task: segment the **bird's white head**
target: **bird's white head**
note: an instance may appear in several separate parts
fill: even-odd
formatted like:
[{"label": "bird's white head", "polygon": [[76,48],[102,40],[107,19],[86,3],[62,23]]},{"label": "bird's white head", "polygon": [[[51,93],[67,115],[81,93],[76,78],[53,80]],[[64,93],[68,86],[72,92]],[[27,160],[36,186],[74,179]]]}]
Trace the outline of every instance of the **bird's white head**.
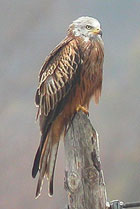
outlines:
[{"label": "bird's white head", "polygon": [[98,20],[91,17],[81,17],[79,18],[74,21],[73,22],[69,27],[69,29],[72,29],[72,34],[73,32],[74,36],[78,36],[83,37],[85,41],[92,40],[92,39],[101,38],[102,34],[102,32],[99,21]]}]

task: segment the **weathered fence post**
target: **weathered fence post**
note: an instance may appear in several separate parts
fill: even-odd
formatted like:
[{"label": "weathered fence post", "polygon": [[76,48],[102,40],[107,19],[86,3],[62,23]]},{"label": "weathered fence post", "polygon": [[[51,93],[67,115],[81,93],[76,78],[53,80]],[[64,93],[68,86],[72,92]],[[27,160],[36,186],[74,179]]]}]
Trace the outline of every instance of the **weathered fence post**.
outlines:
[{"label": "weathered fence post", "polygon": [[70,124],[65,137],[65,153],[66,159],[65,182],[65,188],[68,193],[68,204],[67,208],[72,209],[105,209],[107,200],[106,195],[106,190],[104,180],[103,173],[101,169],[101,164],[99,154],[99,147],[98,134],[93,128],[89,120],[86,115],[82,112],[78,112],[73,119]]}]

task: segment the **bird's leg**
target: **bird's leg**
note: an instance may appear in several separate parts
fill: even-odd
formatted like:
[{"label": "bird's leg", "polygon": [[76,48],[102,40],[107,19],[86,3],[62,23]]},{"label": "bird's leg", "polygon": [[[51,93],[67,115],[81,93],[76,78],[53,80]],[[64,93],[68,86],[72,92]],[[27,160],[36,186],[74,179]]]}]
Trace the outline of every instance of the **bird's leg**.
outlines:
[{"label": "bird's leg", "polygon": [[81,110],[82,111],[87,115],[89,115],[88,108],[87,110],[84,106],[78,105],[78,107],[76,109],[77,113],[78,112]]}]

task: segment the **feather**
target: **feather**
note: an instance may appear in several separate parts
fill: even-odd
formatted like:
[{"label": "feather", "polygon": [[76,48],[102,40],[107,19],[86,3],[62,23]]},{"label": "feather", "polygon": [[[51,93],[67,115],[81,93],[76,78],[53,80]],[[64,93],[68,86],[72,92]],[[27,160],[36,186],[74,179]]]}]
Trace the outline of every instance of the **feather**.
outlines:
[{"label": "feather", "polygon": [[49,158],[48,166],[46,170],[46,172],[48,179],[48,193],[51,197],[53,194],[53,182],[54,174],[55,166],[57,155],[59,143],[59,139],[58,142],[52,146],[51,152]]},{"label": "feather", "polygon": [[40,195],[41,194],[42,186],[44,178],[47,165],[47,161],[50,153],[50,151],[52,147],[52,142],[50,136],[48,135],[44,145],[43,148],[40,161],[40,170],[38,182],[36,192],[36,197],[37,199]]},{"label": "feather", "polygon": [[[42,135],[41,140],[34,162],[32,172],[32,176],[35,177],[39,169],[39,176],[37,188],[36,193],[36,199],[40,195],[45,172],[48,177],[49,181],[48,189],[51,196],[53,192],[53,179],[56,159],[59,141],[56,144],[52,145],[52,138],[50,137],[51,133],[51,124],[60,113],[63,109],[66,99],[63,100],[63,98],[68,98],[68,94],[72,87],[73,79],[75,79],[75,74],[80,72],[78,67],[80,63],[80,59],[79,58],[75,69],[72,68],[73,60],[77,57],[78,49],[76,46],[76,41],[68,37],[51,53],[51,54],[47,59],[40,71],[39,80],[39,85],[37,90],[36,95],[35,101],[38,106],[38,112],[37,116],[39,116],[40,124],[40,128]],[[77,51],[73,49],[75,47]]]},{"label": "feather", "polygon": [[35,177],[39,169],[39,176],[36,193],[36,198],[40,195],[44,177],[46,174],[48,181],[48,189],[49,195],[53,195],[53,184],[54,172],[58,149],[60,137],[68,121],[72,116],[75,112],[78,105],[81,105],[87,107],[89,106],[89,102],[92,96],[94,97],[95,103],[98,103],[101,94],[102,80],[102,76],[103,58],[104,54],[103,49],[102,42],[96,39],[92,41],[88,38],[86,39],[82,37],[78,36],[74,36],[73,29],[71,25],[69,29],[68,35],[50,54],[46,59],[45,62],[41,68],[39,75],[39,83],[36,94],[35,99],[36,104],[38,108],[37,118],[39,116],[39,122],[41,134],[41,139],[39,147],[36,154],[33,166],[32,172],[32,176]]}]

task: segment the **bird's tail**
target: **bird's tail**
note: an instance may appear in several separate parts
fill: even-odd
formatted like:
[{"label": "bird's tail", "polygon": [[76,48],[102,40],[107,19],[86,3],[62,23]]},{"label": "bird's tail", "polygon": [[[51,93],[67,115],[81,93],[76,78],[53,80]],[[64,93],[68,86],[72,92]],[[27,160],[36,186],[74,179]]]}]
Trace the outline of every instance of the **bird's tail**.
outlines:
[{"label": "bird's tail", "polygon": [[55,144],[53,138],[52,139],[51,134],[48,134],[42,150],[40,161],[39,177],[36,192],[36,198],[38,198],[40,196],[43,182],[45,175],[47,176],[48,182],[48,193],[51,197],[53,194],[53,182],[54,172],[56,160],[58,149],[59,144],[59,140],[55,141]]}]

